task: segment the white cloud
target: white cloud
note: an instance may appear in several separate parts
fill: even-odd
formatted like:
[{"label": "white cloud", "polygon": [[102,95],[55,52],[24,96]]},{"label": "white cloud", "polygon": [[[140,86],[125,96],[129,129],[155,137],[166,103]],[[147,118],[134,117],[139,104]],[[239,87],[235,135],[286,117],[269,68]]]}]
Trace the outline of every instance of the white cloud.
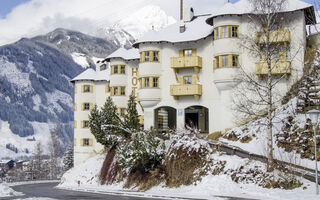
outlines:
[{"label": "white cloud", "polygon": [[[0,19],[0,45],[1,45],[13,42],[23,37],[31,37],[49,32],[59,27],[77,30],[89,34],[94,34],[98,28],[104,27],[110,25],[116,21],[124,18],[131,13],[146,5],[158,5],[170,15],[178,19],[179,13],[179,0],[32,0],[15,8],[4,18]],[[185,6],[188,6],[192,5],[195,9],[196,14],[207,13],[213,13],[216,9],[224,4],[228,0],[185,0]]]}]

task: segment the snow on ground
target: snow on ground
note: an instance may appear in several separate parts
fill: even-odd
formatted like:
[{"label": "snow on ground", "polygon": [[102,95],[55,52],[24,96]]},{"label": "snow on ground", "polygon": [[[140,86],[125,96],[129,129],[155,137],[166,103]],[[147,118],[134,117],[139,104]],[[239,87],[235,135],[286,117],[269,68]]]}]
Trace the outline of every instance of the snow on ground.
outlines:
[{"label": "snow on ground", "polygon": [[[210,199],[214,200],[221,199],[216,197],[227,196],[248,198],[266,200],[302,200],[315,200],[319,198],[314,195],[314,184],[304,179],[300,179],[304,186],[294,190],[266,189],[253,184],[239,184],[232,181],[230,175],[225,174],[215,175],[209,175],[205,177],[200,181],[193,185],[189,186],[184,186],[177,188],[167,188],[162,185],[153,188],[145,192],[139,192],[133,189],[129,190],[123,188],[124,182],[112,185],[99,185],[99,173],[105,157],[105,155],[98,155],[66,172],[61,181],[59,188],[84,191],[94,191],[100,193],[105,193],[135,196],[162,197],[198,198]],[[225,168],[225,171],[231,169],[236,169],[241,166],[249,164],[259,166],[262,168],[266,166],[259,162],[240,158],[236,156],[231,156],[214,154],[215,160],[227,161]],[[78,179],[81,182],[79,187],[77,183]]]},{"label": "snow on ground", "polygon": [[23,194],[19,192],[17,192],[12,189],[5,183],[0,183],[0,197],[4,197],[19,196]]},{"label": "snow on ground", "polygon": [[[313,169],[314,167],[314,161],[307,159],[301,159],[299,154],[292,152],[289,153],[284,151],[284,149],[278,147],[276,143],[276,139],[275,134],[280,132],[284,124],[283,123],[284,119],[286,119],[290,116],[294,116],[295,120],[300,127],[304,127],[307,117],[305,114],[298,114],[295,112],[296,108],[296,103],[297,99],[295,98],[286,104],[280,107],[276,111],[276,116],[274,120],[273,135],[274,158],[276,159],[285,161],[294,164],[299,165]],[[236,147],[238,147],[249,152],[260,155],[267,156],[267,127],[262,124],[266,124],[266,118],[262,118],[239,127],[234,128],[227,132],[228,133],[233,132],[241,137],[249,136],[253,139],[248,143],[241,143],[239,139],[239,141],[232,141],[222,138],[219,139],[220,141]]]},{"label": "snow on ground", "polygon": [[[15,134],[10,130],[10,126],[8,122],[6,121],[1,121],[0,119],[0,134],[2,138],[7,138],[4,140],[0,140],[0,159],[5,158],[16,159],[23,156],[31,156],[34,149],[37,143],[40,142],[43,148],[45,154],[49,153],[48,147],[48,143],[50,139],[50,130],[55,127],[55,123],[49,123],[31,122],[32,127],[33,126],[35,133],[33,136],[25,137],[19,137],[21,136]],[[19,152],[17,153],[6,148],[7,143],[13,145],[17,148]],[[25,150],[28,149],[29,153]]]},{"label": "snow on ground", "polygon": [[71,54],[72,57],[74,61],[75,62],[79,65],[83,67],[84,68],[88,68],[90,66],[88,62],[85,54],[75,52]]}]

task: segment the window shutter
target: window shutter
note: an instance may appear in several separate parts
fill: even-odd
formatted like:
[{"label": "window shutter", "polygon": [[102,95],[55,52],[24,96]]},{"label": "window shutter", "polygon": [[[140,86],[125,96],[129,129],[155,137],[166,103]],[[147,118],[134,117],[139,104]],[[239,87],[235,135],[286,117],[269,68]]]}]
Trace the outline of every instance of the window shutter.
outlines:
[{"label": "window shutter", "polygon": [[121,94],[121,87],[118,87],[118,92],[117,90],[118,94],[116,95],[120,96]]},{"label": "window shutter", "polygon": [[93,139],[89,139],[89,146],[93,146]]},{"label": "window shutter", "polygon": [[228,37],[231,38],[232,34],[232,26],[228,26]]},{"label": "window shutter", "polygon": [[111,75],[115,74],[114,73],[114,66],[111,66]]},{"label": "window shutter", "polygon": [[154,54],[154,51],[150,51],[149,56],[150,54],[150,62],[153,62],[154,60],[154,56],[153,58]]},{"label": "window shutter", "polygon": [[216,69],[217,68],[216,64],[217,66],[216,57],[213,61],[213,69]]},{"label": "window shutter", "polygon": [[81,139],[80,141],[80,145],[83,146],[84,146],[84,139]]},{"label": "window shutter", "polygon": [[82,111],[84,111],[84,104],[86,103],[82,103],[81,108]]},{"label": "window shutter", "polygon": [[219,33],[218,31],[219,35],[219,39],[223,38],[222,37],[222,27],[218,27]]},{"label": "window shutter", "polygon": [[158,52],[158,61],[156,62],[160,62],[160,51],[156,51]]},{"label": "window shutter", "polygon": [[114,96],[114,87],[111,87],[111,96]]},{"label": "window shutter", "polygon": [[90,93],[93,93],[93,87],[94,86],[90,85]]},{"label": "window shutter", "polygon": [[219,59],[219,64],[218,68],[222,68],[223,61],[222,58],[224,56],[220,56],[218,57]]},{"label": "window shutter", "polygon": [[179,50],[179,57],[183,57],[184,55],[184,50]]},{"label": "window shutter", "polygon": [[145,62],[145,52],[141,52],[141,62]]},{"label": "window shutter", "polygon": [[108,85],[106,85],[105,88],[105,93],[108,93]]},{"label": "window shutter", "polygon": [[180,85],[183,85],[184,83],[184,78],[181,76],[178,78]]},{"label": "window shutter", "polygon": [[74,120],[74,128],[77,128],[77,122],[78,121]]},{"label": "window shutter", "polygon": [[84,128],[84,121],[81,121],[81,128]]},{"label": "window shutter", "polygon": [[150,77],[150,82],[149,87],[152,88],[153,88],[153,86],[154,78],[152,77]]},{"label": "window shutter", "polygon": [[82,93],[84,93],[84,85],[82,85],[81,88]]},{"label": "window shutter", "polygon": [[196,49],[192,49],[192,56],[196,56]]},{"label": "window shutter", "polygon": [[75,84],[74,89],[74,94],[78,93],[77,92],[77,86]]},{"label": "window shutter", "polygon": [[197,83],[197,75],[192,75],[192,85],[198,84]]},{"label": "window shutter", "polygon": [[90,103],[90,110],[94,109],[93,108],[93,103]]},{"label": "window shutter", "polygon": [[145,78],[140,79],[142,80],[142,88],[145,88]]},{"label": "window shutter", "polygon": [[232,55],[228,55],[228,67],[233,67],[233,59]]}]

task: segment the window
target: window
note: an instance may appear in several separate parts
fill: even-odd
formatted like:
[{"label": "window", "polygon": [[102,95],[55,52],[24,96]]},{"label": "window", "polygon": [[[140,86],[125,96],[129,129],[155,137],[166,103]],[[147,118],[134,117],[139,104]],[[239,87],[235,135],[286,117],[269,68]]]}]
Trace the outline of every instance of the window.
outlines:
[{"label": "window", "polygon": [[278,30],[279,28],[279,24],[277,23],[275,23],[270,26],[270,30]]},{"label": "window", "polygon": [[192,84],[192,76],[186,76],[182,77],[184,78],[184,84],[187,85]]},{"label": "window", "polygon": [[219,37],[219,28],[215,28],[215,33],[214,31],[215,37],[215,39],[218,39]]},{"label": "window", "polygon": [[124,96],[125,94],[125,87],[120,87],[120,95]]},{"label": "window", "polygon": [[113,87],[113,93],[116,97],[118,94],[118,87]]},{"label": "window", "polygon": [[125,115],[126,109],[124,108],[120,108],[120,114],[119,112],[120,116],[120,117],[124,117]]},{"label": "window", "polygon": [[239,65],[238,55],[232,55],[232,66],[234,67],[238,67]]},{"label": "window", "polygon": [[90,110],[90,103],[84,103],[83,106],[83,110]]},{"label": "window", "polygon": [[83,88],[83,92],[87,93],[90,92],[92,91],[89,89],[91,89],[90,85],[84,85]]},{"label": "window", "polygon": [[222,67],[228,67],[228,56],[222,56]]},{"label": "window", "polygon": [[106,70],[107,66],[108,65],[104,64],[100,66],[100,71]]},{"label": "window", "polygon": [[126,72],[125,65],[121,65],[121,74],[125,74]]},{"label": "window", "polygon": [[158,77],[154,77],[153,80],[153,86],[154,88],[158,88],[159,86],[159,78]]},{"label": "window", "polygon": [[154,62],[158,62],[159,60],[159,52],[158,51],[154,51],[153,54],[153,60]]},{"label": "window", "polygon": [[233,37],[237,38],[238,36],[238,27],[236,26],[232,26],[232,32],[231,37]]},{"label": "window", "polygon": [[150,84],[149,83],[150,80],[149,77],[146,77],[145,79],[144,86],[145,88],[149,88]]},{"label": "window", "polygon": [[150,53],[151,52],[147,51],[145,53],[145,60],[144,58],[145,62],[149,62],[150,60]]},{"label": "window", "polygon": [[90,140],[86,138],[84,139],[83,140],[83,146],[90,146]]},{"label": "window", "polygon": [[226,26],[222,27],[221,39],[222,38],[227,38],[228,36],[228,28],[229,27]]},{"label": "window", "polygon": [[112,67],[114,67],[114,74],[118,74],[118,66],[117,65]]},{"label": "window", "polygon": [[83,128],[89,128],[89,121],[85,120],[84,122],[83,120]]},{"label": "window", "polygon": [[184,50],[184,56],[192,56],[192,50],[190,49],[186,49],[188,50]]},{"label": "window", "polygon": [[214,60],[216,60],[216,64],[215,68],[219,68],[220,66],[219,60],[220,61],[219,57],[215,57],[217,58]]}]

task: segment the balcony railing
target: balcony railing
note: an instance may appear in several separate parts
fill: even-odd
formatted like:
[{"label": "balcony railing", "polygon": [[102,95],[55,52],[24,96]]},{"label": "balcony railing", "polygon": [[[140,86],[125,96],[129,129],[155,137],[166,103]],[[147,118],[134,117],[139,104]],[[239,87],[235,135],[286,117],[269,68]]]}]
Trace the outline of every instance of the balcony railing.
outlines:
[{"label": "balcony railing", "polygon": [[[291,62],[289,61],[280,61],[276,62],[272,62],[271,65],[271,74],[274,75],[286,75],[286,79],[291,73]],[[268,73],[268,67],[267,62],[260,62],[256,63],[256,74],[260,76],[267,75]]]},{"label": "balcony railing", "polygon": [[194,96],[194,98],[198,100],[202,94],[202,85],[198,84],[191,84],[189,85],[171,85],[170,88],[170,92],[171,96],[172,96],[177,100],[178,100],[180,96]]},{"label": "balcony railing", "polygon": [[[279,29],[277,30],[272,30],[270,31],[270,35],[269,39],[270,43],[290,43],[291,39],[290,34],[290,30],[288,29]],[[262,44],[267,42],[267,38],[265,33],[261,32],[257,32],[256,35],[256,43]]]}]

